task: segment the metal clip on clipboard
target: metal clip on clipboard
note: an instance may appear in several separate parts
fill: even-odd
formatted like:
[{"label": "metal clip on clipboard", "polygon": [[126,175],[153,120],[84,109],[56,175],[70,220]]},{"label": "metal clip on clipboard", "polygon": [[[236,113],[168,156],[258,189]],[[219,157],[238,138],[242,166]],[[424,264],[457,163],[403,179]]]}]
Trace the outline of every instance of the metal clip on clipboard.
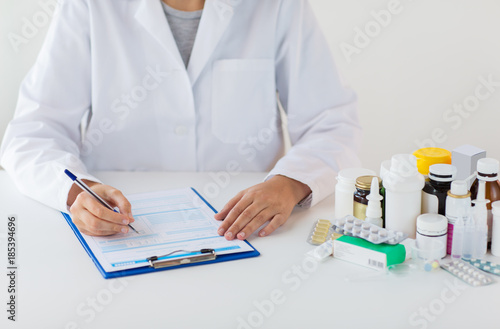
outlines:
[{"label": "metal clip on clipboard", "polygon": [[[216,259],[216,254],[214,249],[200,249],[202,250],[196,251],[177,250],[165,255],[149,257],[147,259],[151,267],[156,269],[174,266],[201,262],[208,261]],[[200,252],[200,254],[196,255],[173,259],[161,260],[159,259],[179,252],[183,252],[190,253]]]}]

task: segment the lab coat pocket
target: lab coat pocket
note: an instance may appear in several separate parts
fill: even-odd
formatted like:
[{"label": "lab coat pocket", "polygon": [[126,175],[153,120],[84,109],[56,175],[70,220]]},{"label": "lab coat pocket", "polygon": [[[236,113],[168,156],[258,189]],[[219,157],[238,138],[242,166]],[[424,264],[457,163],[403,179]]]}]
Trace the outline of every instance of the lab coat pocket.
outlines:
[{"label": "lab coat pocket", "polygon": [[220,60],[214,63],[213,69],[212,86],[212,134],[225,143],[238,143],[253,137],[257,137],[261,130],[272,128],[275,123],[277,114],[277,105],[274,66],[274,61],[270,59],[232,59],[228,60]]}]

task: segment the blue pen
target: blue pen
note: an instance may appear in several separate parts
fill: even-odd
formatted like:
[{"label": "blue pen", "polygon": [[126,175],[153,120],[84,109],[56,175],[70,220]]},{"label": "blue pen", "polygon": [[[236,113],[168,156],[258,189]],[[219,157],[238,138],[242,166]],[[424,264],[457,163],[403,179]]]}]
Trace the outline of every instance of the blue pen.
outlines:
[{"label": "blue pen", "polygon": [[[73,180],[73,182],[77,184],[80,188],[86,192],[91,195],[104,206],[110,210],[111,210],[118,213],[119,212],[114,209],[104,200],[94,192],[91,190],[89,186],[85,184],[82,180],[78,179],[75,175],[68,170],[67,169],[64,171],[69,178]],[[129,224],[128,225],[129,227],[138,234],[139,234],[137,230]]]}]

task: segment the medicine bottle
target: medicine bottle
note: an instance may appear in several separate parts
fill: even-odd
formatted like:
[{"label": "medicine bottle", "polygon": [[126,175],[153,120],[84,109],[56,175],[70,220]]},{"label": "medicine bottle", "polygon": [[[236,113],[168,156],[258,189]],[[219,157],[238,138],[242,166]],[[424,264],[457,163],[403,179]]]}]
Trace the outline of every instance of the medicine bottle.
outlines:
[{"label": "medicine bottle", "polygon": [[447,164],[434,164],[429,167],[429,171],[428,178],[422,191],[422,204],[421,213],[428,213],[439,214],[445,216],[447,194],[456,175],[457,170],[454,166]]},{"label": "medicine bottle", "polygon": [[419,172],[423,175],[427,176],[429,172],[429,167],[434,164],[452,164],[452,156],[450,151],[440,148],[428,147],[430,148],[422,148],[414,152],[413,154],[417,159],[417,168]]},{"label": "medicine bottle", "polygon": [[[451,183],[451,188],[447,194],[445,212],[448,223],[447,252],[449,254],[451,254],[453,241],[454,225],[458,220],[459,216],[463,216],[470,213],[471,203],[471,195],[467,188],[468,184],[465,180],[456,180]],[[466,219],[462,218],[462,225],[466,225]]]},{"label": "medicine bottle", "polygon": [[337,183],[335,189],[335,218],[341,218],[347,215],[353,215],[353,194],[356,190],[355,185],[356,179],[361,176],[368,175],[376,175],[372,170],[361,168],[349,168],[339,171],[337,178]]},{"label": "medicine bottle", "polygon": [[[416,238],[419,248],[425,250],[429,250],[438,246],[439,248],[439,254],[440,258],[444,258],[446,255],[447,231],[447,227],[448,223],[446,217],[442,215],[436,214],[423,214],[418,216],[417,221],[417,231]],[[439,243],[434,243],[434,241],[439,241]]]},{"label": "medicine bottle", "polygon": [[489,158],[483,158],[477,161],[477,177],[471,186],[470,190],[471,194],[471,199],[473,200],[477,199],[478,189],[479,185],[479,181],[485,181],[485,199],[490,200],[490,203],[487,204],[488,215],[487,219],[488,233],[488,240],[491,240],[492,215],[491,208],[492,202],[500,200],[500,187],[498,183],[499,162],[495,159]]},{"label": "medicine bottle", "polygon": [[401,231],[408,234],[410,238],[415,238],[416,230],[416,219],[421,213],[421,209],[422,189],[425,184],[425,179],[417,170],[415,156],[408,154],[400,154],[392,156],[390,171],[384,175],[385,199],[385,227],[390,230]]},{"label": "medicine bottle", "polygon": [[[375,176],[371,175],[364,175],[366,176],[361,176],[356,179],[355,187],[355,191],[353,195],[353,213],[354,217],[364,220],[366,217],[366,211],[368,204],[368,199],[367,197],[370,193],[371,186],[372,180]],[[379,178],[379,187],[381,182]]]}]

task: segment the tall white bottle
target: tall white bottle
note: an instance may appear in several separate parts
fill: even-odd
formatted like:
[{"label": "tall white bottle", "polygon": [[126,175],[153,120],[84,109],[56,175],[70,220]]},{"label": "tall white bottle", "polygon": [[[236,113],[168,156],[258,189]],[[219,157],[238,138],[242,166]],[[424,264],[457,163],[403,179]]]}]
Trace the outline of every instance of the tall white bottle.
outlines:
[{"label": "tall white bottle", "polygon": [[410,238],[415,238],[416,232],[416,220],[421,212],[422,189],[425,184],[424,176],[418,172],[416,164],[417,160],[415,156],[408,154],[397,154],[392,157],[390,171],[384,175],[383,183],[385,188],[385,225],[387,229],[401,231],[408,234]]}]

